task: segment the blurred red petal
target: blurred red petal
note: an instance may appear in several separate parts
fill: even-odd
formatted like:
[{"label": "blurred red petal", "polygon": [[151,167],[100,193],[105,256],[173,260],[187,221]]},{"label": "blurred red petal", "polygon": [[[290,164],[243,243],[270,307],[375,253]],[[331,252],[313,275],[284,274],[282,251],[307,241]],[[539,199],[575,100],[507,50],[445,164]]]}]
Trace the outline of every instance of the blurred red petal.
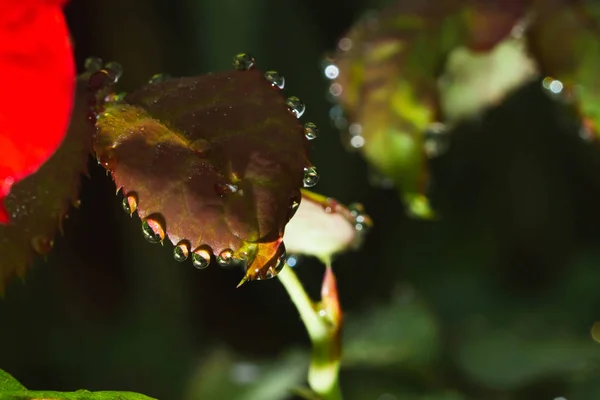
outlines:
[{"label": "blurred red petal", "polygon": [[64,138],[70,115],[73,98],[75,71],[69,34],[61,8],[65,0],[20,0],[0,0],[0,75],[2,79],[0,87],[3,94],[0,98],[0,148],[2,153],[0,159],[0,222],[7,222],[8,218],[2,204],[13,183],[34,172],[53,154]]}]

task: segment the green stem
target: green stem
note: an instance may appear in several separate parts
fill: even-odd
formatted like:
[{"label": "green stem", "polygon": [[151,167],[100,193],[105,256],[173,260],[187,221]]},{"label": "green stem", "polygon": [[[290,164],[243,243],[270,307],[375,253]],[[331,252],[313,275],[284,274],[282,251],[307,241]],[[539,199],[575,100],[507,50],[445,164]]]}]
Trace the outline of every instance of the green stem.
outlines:
[{"label": "green stem", "polygon": [[332,327],[328,320],[319,315],[314,303],[307,294],[302,284],[291,267],[286,265],[279,273],[278,277],[296,307],[305,326],[313,346],[311,361],[308,376],[308,382],[312,390],[323,400],[343,400],[339,386],[338,377],[340,362],[340,351],[339,332],[338,328]]}]

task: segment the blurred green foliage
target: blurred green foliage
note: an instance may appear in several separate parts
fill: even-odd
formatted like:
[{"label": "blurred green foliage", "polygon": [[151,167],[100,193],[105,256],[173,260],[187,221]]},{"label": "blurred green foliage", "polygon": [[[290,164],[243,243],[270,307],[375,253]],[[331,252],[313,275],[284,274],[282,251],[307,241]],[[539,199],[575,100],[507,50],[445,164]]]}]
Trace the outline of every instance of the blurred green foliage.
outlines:
[{"label": "blurred green foliage", "polygon": [[[346,400],[520,400],[543,399],[593,400],[600,397],[600,345],[592,340],[589,329],[600,319],[599,277],[600,246],[600,155],[597,148],[581,139],[575,117],[545,95],[538,84],[523,88],[479,120],[462,124],[453,135],[450,151],[432,162],[434,181],[432,199],[445,219],[436,223],[407,220],[395,192],[370,186],[368,168],[358,155],[345,153],[337,131],[328,124],[325,80],[318,62],[363,11],[380,4],[367,1],[190,0],[170,1],[73,0],[67,9],[80,66],[89,54],[119,61],[124,65],[123,89],[135,88],[157,72],[191,75],[230,68],[231,56],[240,51],[252,52],[261,68],[276,69],[286,77],[286,93],[299,96],[308,106],[304,119],[314,121],[322,131],[310,158],[322,173],[317,190],[345,202],[362,201],[376,224],[361,251],[340,256],[335,262],[342,305],[346,311],[345,354],[341,383]],[[304,384],[309,343],[295,310],[276,279],[235,288],[241,273],[210,268],[204,271],[183,269],[171,257],[171,248],[146,243],[139,229],[140,223],[123,214],[110,180],[101,168],[90,162],[92,180],[84,179],[81,209],[73,210],[46,263],[40,260],[23,282],[13,281],[0,305],[0,366],[29,388],[74,391],[79,389],[132,391],[163,399],[293,399],[293,388]],[[296,269],[312,294],[318,293],[323,268],[315,260],[303,259]]]}]

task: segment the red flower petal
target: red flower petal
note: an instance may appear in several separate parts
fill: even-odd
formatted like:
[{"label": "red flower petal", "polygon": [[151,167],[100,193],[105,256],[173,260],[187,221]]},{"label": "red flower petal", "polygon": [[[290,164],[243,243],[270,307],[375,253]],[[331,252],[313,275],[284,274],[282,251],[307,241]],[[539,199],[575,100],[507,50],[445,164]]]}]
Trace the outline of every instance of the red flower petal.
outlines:
[{"label": "red flower petal", "polygon": [[64,0],[0,0],[0,75],[2,79],[0,86],[2,94],[0,101],[0,222],[7,223],[8,217],[2,203],[13,183],[34,172],[53,154],[64,138],[72,107],[75,73],[74,63],[68,29],[61,10]]}]

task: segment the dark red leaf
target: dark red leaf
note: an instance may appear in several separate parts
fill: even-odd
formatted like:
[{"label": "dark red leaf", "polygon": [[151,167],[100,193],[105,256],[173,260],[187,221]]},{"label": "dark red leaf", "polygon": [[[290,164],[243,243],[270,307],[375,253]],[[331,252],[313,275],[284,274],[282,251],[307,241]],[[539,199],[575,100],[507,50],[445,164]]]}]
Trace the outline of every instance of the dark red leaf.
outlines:
[{"label": "dark red leaf", "polygon": [[72,105],[75,75],[70,38],[61,8],[64,1],[55,0],[3,1],[0,4],[0,73],[3,78],[1,89],[3,94],[0,98],[0,148],[2,152],[0,159],[0,223],[6,223],[9,217],[1,203],[11,189],[12,185],[38,169],[56,150],[65,136]]},{"label": "dark red leaf", "polygon": [[118,188],[123,188],[126,209],[137,210],[142,219],[145,237],[154,243],[168,237],[175,246],[175,258],[183,261],[188,253],[198,268],[208,266],[207,256],[213,253],[221,266],[247,264],[247,280],[262,279],[277,275],[285,249],[281,239],[294,202],[299,201],[305,168],[309,165],[304,130],[293,113],[289,111],[279,89],[271,85],[257,69],[246,71],[234,71],[148,84],[125,98],[124,102],[108,104],[98,120],[95,144],[98,160],[111,172]]},{"label": "dark red leaf", "polygon": [[33,174],[14,184],[12,189],[5,200],[5,205],[10,217],[10,222],[6,225],[0,225],[0,289],[2,292],[8,280],[16,274],[22,277],[36,253],[45,254],[50,250],[54,236],[61,223],[62,219],[72,203],[77,204],[77,197],[81,174],[85,172],[86,162],[92,150],[93,123],[88,120],[89,105],[94,97],[89,91],[87,77],[81,77],[77,84],[77,101],[66,137],[59,149]]}]

